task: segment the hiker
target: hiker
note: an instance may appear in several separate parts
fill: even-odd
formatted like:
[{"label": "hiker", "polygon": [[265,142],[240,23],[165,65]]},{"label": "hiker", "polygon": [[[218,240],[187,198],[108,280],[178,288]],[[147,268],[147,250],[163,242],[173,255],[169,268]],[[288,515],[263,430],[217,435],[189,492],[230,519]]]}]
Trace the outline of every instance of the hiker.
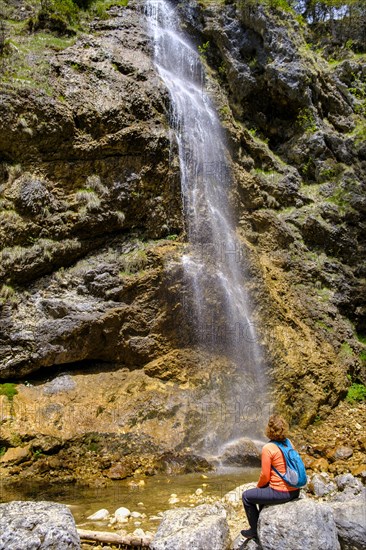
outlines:
[{"label": "hiker", "polygon": [[276,443],[278,443],[282,446],[286,444],[289,448],[293,447],[287,438],[289,427],[285,419],[278,415],[272,415],[269,420],[265,433],[271,441],[263,446],[261,458],[261,472],[256,488],[244,491],[242,497],[244,507],[250,527],[250,529],[240,531],[246,539],[257,538],[257,525],[260,512],[264,505],[271,505],[284,503],[292,500],[298,498],[300,490],[296,487],[290,486],[279,474],[285,475],[286,471],[286,463],[284,454]]}]

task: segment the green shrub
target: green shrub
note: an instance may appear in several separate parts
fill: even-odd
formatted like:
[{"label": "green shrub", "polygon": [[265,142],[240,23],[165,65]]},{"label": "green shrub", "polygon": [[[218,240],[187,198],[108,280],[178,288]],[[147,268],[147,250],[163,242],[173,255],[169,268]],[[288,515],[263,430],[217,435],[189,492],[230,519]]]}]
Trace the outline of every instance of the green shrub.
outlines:
[{"label": "green shrub", "polygon": [[353,383],[348,390],[347,396],[346,397],[346,401],[352,404],[356,402],[358,402],[366,400],[366,386],[362,384],[357,383]]},{"label": "green shrub", "polygon": [[42,0],[41,4],[41,8],[36,17],[29,20],[29,30],[32,32],[44,29],[60,35],[71,35],[76,33],[70,26],[76,24],[79,19],[79,11],[77,5],[71,0]]},{"label": "green shrub", "polygon": [[12,401],[14,397],[18,392],[14,383],[3,383],[5,384],[0,384],[0,395],[4,395],[11,401]]}]

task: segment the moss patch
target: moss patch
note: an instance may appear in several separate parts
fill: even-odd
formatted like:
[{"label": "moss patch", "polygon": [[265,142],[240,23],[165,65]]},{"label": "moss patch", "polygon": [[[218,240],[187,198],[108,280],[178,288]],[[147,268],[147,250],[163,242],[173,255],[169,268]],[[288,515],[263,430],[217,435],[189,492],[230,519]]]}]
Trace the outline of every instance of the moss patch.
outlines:
[{"label": "moss patch", "polygon": [[15,384],[13,383],[3,383],[5,384],[0,384],[0,395],[4,395],[11,401],[12,401],[14,397],[18,392],[18,391]]}]

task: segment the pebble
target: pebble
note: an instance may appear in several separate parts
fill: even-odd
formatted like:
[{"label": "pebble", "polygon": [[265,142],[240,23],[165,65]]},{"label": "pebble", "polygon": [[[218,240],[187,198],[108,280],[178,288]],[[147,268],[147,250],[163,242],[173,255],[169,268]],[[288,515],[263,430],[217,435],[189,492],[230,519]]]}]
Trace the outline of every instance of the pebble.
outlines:
[{"label": "pebble", "polygon": [[195,491],[195,495],[199,496],[203,494],[203,490],[200,488],[199,488]]},{"label": "pebble", "polygon": [[117,521],[121,522],[122,521],[127,519],[131,514],[130,510],[124,507],[120,507],[115,511],[114,515]]},{"label": "pebble", "polygon": [[130,514],[132,518],[138,518],[142,517],[142,514],[136,511],[134,511]]},{"label": "pebble", "polygon": [[109,516],[110,515],[108,510],[106,509],[101,509],[99,510],[93,514],[87,517],[88,520],[97,521],[104,520],[108,518]]}]

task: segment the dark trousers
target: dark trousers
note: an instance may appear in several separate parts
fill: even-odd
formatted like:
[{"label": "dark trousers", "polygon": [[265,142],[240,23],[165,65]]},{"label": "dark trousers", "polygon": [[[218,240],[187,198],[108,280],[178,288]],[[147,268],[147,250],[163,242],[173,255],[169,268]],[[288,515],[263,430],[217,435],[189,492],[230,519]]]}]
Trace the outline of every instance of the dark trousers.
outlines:
[{"label": "dark trousers", "polygon": [[[254,533],[257,533],[257,525],[260,512],[264,505],[274,505],[288,502],[299,497],[299,490],[289,491],[277,491],[268,486],[261,488],[254,488],[243,492],[242,498],[244,507],[250,527]],[[256,508],[258,504],[260,508]]]}]

